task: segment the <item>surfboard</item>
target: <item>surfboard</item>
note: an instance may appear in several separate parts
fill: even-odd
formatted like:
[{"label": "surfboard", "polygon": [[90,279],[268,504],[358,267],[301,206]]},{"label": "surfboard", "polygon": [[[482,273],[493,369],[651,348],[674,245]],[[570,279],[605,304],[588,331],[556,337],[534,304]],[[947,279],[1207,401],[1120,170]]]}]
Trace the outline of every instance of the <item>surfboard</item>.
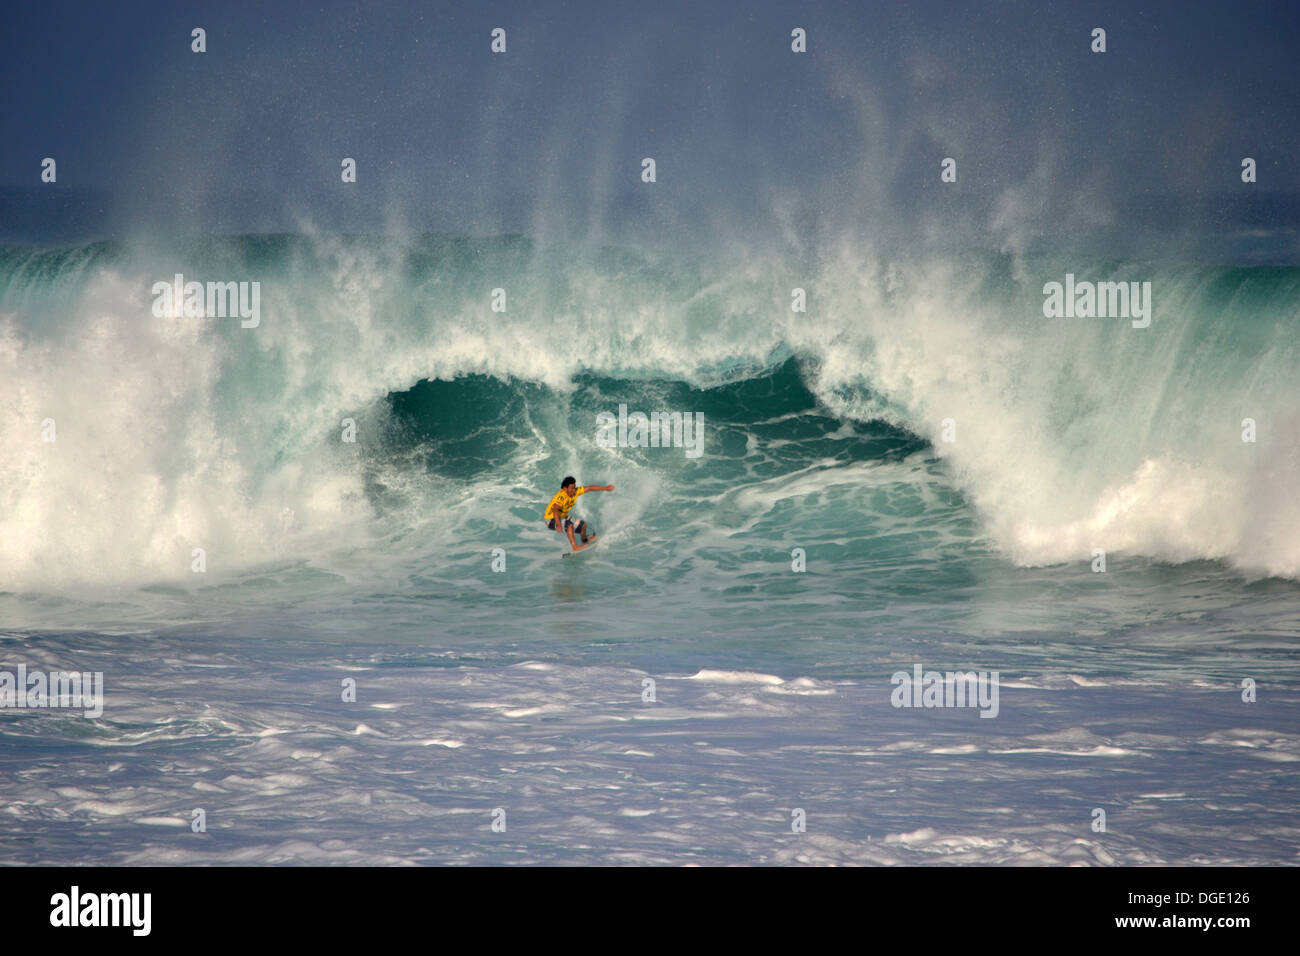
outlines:
[{"label": "surfboard", "polygon": [[599,537],[593,537],[581,550],[575,551],[563,552],[561,556],[563,558],[574,556],[580,557],[584,555],[599,542]]}]

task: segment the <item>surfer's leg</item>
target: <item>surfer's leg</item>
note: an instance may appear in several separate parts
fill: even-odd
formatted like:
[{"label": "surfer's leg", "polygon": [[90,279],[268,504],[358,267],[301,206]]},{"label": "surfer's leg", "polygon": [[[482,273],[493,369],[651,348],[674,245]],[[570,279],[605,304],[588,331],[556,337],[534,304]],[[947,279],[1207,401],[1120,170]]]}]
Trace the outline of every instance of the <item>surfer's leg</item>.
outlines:
[{"label": "surfer's leg", "polygon": [[579,550],[579,546],[575,540],[573,522],[567,518],[564,523],[564,530],[567,535],[571,547],[574,551]]},{"label": "surfer's leg", "polygon": [[578,525],[576,530],[578,535],[580,536],[584,544],[588,542],[587,527],[585,520],[581,520]]}]

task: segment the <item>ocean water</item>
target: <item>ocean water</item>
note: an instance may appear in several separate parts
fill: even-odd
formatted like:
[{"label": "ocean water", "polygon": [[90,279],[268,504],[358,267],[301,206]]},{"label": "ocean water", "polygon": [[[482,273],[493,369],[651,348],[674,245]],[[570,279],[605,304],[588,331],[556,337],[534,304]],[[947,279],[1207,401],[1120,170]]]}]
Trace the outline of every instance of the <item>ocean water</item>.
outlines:
[{"label": "ocean water", "polygon": [[[846,241],[781,256],[720,248],[676,253],[544,243],[521,237],[346,237],[306,234],[0,251],[0,667],[104,673],[104,712],[0,708],[0,863],[924,863],[1293,864],[1300,849],[1300,499],[1300,268],[949,251],[905,256]],[[151,288],[179,272],[189,281],[259,281],[261,319],[154,317]],[[971,708],[895,708],[892,674],[922,670],[999,672],[1000,698],[992,720]],[[1152,320],[1044,317],[1042,285],[1076,280],[1151,282]],[[598,440],[597,415],[620,410],[702,414],[702,454],[677,447],[612,447]],[[576,561],[540,515],[565,474],[617,489],[578,499],[601,545]],[[791,310],[793,288],[806,291],[807,312]]]}]

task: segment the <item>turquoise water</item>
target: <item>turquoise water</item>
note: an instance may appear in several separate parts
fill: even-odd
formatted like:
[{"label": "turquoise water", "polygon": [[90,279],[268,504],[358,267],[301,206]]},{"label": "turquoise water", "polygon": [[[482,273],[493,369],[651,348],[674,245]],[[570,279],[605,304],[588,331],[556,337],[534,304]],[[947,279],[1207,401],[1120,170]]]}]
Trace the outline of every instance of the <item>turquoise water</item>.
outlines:
[{"label": "turquoise water", "polygon": [[[355,841],[378,827],[390,862],[642,861],[930,862],[1278,862],[1293,861],[1300,575],[1300,270],[1042,256],[900,257],[845,243],[781,259],[543,246],[520,237],[386,239],[273,236],[0,253],[0,431],[0,624],[6,661],[104,670],[110,696],[102,719],[0,712],[8,799],[28,829],[2,843],[6,859],[29,860],[50,818],[74,818],[108,861],[357,862]],[[1001,672],[1005,696],[1000,717],[889,708],[890,674],[913,666]],[[1065,277],[1152,282],[1153,320],[1044,318],[1042,285]],[[261,321],[153,317],[150,286],[179,272],[196,281],[260,281]],[[703,414],[704,449],[602,446],[596,416],[620,410]],[[602,544],[582,561],[560,561],[563,545],[540,516],[565,474],[617,490],[578,499]],[[222,843],[176,843],[197,780],[240,817]],[[528,805],[534,839],[506,845],[455,827],[511,800]],[[802,849],[783,845],[796,798],[836,821]],[[1129,820],[1108,839],[1087,827],[1097,804]],[[355,672],[366,692],[355,706],[338,701],[338,680]],[[250,821],[270,798],[294,809],[278,823]],[[657,711],[639,697],[646,676],[668,689]],[[383,766],[354,777],[339,767],[368,753]],[[1099,790],[1063,797],[1062,780],[1086,778]],[[700,800],[737,816],[706,826]],[[1260,684],[1256,704],[1239,699],[1243,678]],[[60,784],[68,754],[91,759]],[[806,290],[807,312],[791,311],[793,288]],[[1241,815],[1213,827],[1224,805]]]}]

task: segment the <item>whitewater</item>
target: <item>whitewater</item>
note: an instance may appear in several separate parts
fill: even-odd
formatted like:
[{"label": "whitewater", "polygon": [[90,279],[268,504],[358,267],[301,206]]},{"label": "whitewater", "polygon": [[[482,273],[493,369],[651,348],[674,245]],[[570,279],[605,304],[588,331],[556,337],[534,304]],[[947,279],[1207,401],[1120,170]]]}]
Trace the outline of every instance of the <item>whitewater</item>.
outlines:
[{"label": "whitewater", "polygon": [[[877,243],[838,241],[792,255],[557,244],[516,236],[343,236],[307,233],[0,250],[0,665],[105,673],[105,712],[94,720],[50,710],[0,710],[0,791],[12,826],[0,829],[0,861],[127,863],[1293,863],[1299,846],[1296,637],[1300,636],[1300,268],[1034,253],[895,254]],[[889,675],[914,667],[1001,672],[1000,715],[891,708]],[[261,321],[153,315],[150,288],[178,273],[198,281],[258,281]],[[1069,275],[1079,282],[1150,282],[1151,320],[1044,316],[1044,285]],[[601,443],[596,423],[621,407],[702,414],[703,454]],[[578,499],[603,545],[583,562],[564,562],[540,515],[565,474],[618,491]],[[807,832],[791,831],[793,810],[806,811]]]}]

